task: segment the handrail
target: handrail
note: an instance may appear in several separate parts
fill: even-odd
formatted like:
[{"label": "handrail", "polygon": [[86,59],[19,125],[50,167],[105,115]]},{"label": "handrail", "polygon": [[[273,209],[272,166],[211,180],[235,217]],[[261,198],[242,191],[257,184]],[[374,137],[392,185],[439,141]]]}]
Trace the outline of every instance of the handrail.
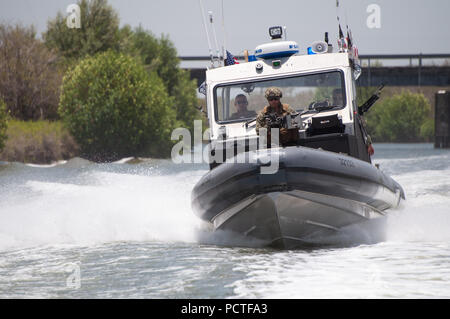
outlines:
[{"label": "handrail", "polygon": [[[424,54],[420,53],[418,54],[377,54],[359,55],[359,59],[419,59],[417,58],[426,59],[433,59],[446,58],[450,58],[450,53],[446,54]],[[209,61],[211,57],[207,56],[179,56],[178,58],[183,61],[201,61],[205,60]],[[245,56],[235,56],[239,60],[243,60]]]}]

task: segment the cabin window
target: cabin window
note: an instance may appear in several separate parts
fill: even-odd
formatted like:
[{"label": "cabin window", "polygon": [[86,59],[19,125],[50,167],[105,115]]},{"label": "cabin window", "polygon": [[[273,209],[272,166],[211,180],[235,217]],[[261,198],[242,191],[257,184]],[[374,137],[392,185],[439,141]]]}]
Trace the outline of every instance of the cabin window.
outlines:
[{"label": "cabin window", "polygon": [[268,103],[264,95],[267,88],[274,86],[280,88],[283,94],[281,102],[300,112],[308,110],[318,103],[328,105],[330,109],[339,109],[346,106],[345,84],[343,72],[339,70],[334,71],[310,74],[304,74],[296,76],[243,82],[224,85],[219,85],[214,88],[214,102],[215,118],[218,123],[226,123],[247,121],[255,117]]}]

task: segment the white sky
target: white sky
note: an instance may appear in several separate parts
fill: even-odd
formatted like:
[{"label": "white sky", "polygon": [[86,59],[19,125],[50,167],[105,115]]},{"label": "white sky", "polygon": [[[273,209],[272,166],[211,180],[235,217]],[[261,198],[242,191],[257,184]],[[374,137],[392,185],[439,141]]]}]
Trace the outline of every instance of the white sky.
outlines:
[{"label": "white sky", "polygon": [[[450,0],[340,0],[340,14],[343,30],[347,23],[351,29],[360,54],[450,53]],[[233,0],[202,0],[206,12],[212,10],[215,18],[215,27],[220,47],[223,43],[222,6],[223,1],[227,49],[235,55],[241,55],[244,49],[253,50],[257,45],[269,41],[268,28],[275,25],[287,26],[288,40],[298,41],[301,53],[315,40],[323,40],[324,31],[329,31],[330,39],[335,46],[337,33],[336,0],[263,0],[253,1]],[[141,25],[158,36],[164,33],[174,42],[180,56],[201,55],[206,56],[209,52],[200,7],[198,0],[108,0],[119,14],[121,25],[128,24],[135,26]],[[0,0],[0,22],[14,23],[19,22],[26,25],[34,24],[39,34],[44,31],[48,20],[55,17],[58,11],[65,13],[67,6],[77,0]],[[367,25],[367,19],[370,14],[366,10],[370,4],[377,4],[380,8],[381,27],[370,29]],[[210,32],[213,45],[214,41]]]}]

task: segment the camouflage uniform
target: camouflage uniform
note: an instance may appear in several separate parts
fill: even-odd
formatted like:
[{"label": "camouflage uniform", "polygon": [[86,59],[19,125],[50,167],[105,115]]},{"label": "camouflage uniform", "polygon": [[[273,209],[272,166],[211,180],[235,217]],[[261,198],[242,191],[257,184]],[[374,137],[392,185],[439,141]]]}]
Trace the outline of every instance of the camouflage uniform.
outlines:
[{"label": "camouflage uniform", "polygon": [[[266,115],[275,114],[275,110],[273,109],[269,106],[265,106],[263,110],[259,113],[256,119],[256,131],[259,135],[259,129],[262,128],[268,128],[267,125],[265,118]],[[278,116],[286,116],[284,115],[295,113],[295,111],[287,104],[282,104],[282,112],[277,113]]]},{"label": "camouflage uniform", "polygon": [[[263,108],[263,109],[258,115],[256,119],[256,131],[258,135],[259,133],[259,129],[262,128],[268,128],[266,123],[265,116],[271,114],[275,114],[276,111],[269,105]],[[271,87],[266,90],[265,95],[266,99],[270,97],[276,97],[280,98],[282,97],[282,93],[280,89],[275,87]],[[287,104],[282,104],[280,101],[281,107],[281,112],[276,113],[279,116],[283,116],[287,114],[295,113],[295,111]],[[283,130],[282,128],[280,131],[282,134],[281,130]]]}]

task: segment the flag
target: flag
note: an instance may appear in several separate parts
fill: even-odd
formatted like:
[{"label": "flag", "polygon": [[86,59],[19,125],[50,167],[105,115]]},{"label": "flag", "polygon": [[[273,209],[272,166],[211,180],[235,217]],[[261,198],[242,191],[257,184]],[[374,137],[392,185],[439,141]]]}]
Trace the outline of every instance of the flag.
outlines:
[{"label": "flag", "polygon": [[346,48],[347,50],[347,45],[345,37],[340,25],[339,23],[339,36],[338,43],[340,52],[343,52]]},{"label": "flag", "polygon": [[205,80],[198,88],[198,92],[206,96],[206,85]]},{"label": "flag", "polygon": [[357,47],[355,46],[352,47],[353,51],[353,54],[354,58],[358,58],[359,56],[359,52]]},{"label": "flag", "polygon": [[344,37],[344,35],[340,25],[339,23],[339,39],[345,38]]},{"label": "flag", "polygon": [[227,49],[226,53],[225,66],[233,65],[235,64],[239,64],[239,62],[238,62],[236,57],[234,57]]},{"label": "flag", "polygon": [[347,29],[347,38],[348,48],[350,51],[353,45],[351,33],[352,32]]}]

